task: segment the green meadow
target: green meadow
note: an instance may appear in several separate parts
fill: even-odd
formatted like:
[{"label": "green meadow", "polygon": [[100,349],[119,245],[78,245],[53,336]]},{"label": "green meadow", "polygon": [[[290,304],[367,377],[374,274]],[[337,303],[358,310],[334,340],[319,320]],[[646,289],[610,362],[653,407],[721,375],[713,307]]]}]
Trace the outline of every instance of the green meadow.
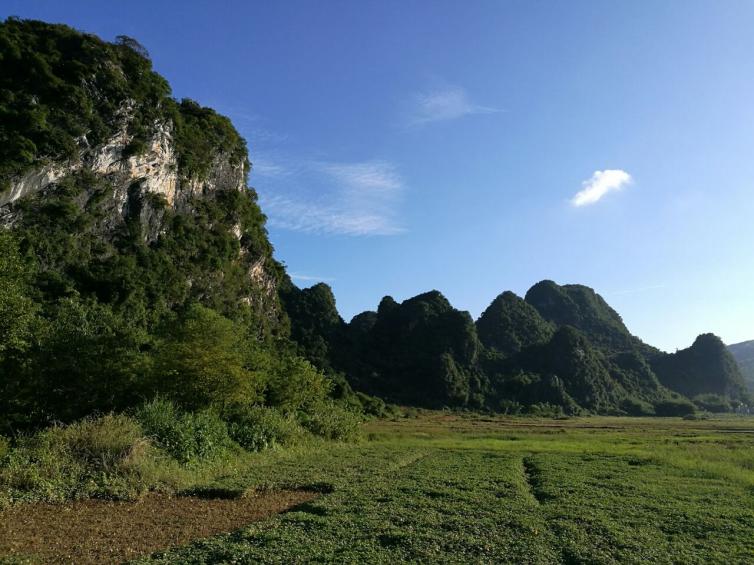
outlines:
[{"label": "green meadow", "polygon": [[334,445],[318,451],[292,450],[260,454],[242,470],[205,486],[215,492],[308,487],[321,493],[319,497],[284,513],[236,531],[145,558],[140,563],[444,562],[467,563],[754,563],[754,419],[729,417],[711,420],[592,418],[560,420],[519,419],[431,413],[412,419],[368,423],[365,441],[355,445]]}]

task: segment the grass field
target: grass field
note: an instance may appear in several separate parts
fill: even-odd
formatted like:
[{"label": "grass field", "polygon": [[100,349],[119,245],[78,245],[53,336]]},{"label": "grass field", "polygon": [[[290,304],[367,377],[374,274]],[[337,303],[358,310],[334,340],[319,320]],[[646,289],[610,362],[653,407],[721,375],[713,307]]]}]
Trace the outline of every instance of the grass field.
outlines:
[{"label": "grass field", "polygon": [[603,418],[567,420],[521,420],[435,415],[414,420],[374,423],[368,426],[369,441],[359,446],[340,446],[315,454],[278,453],[265,458],[242,475],[214,486],[230,489],[254,485],[283,486],[330,484],[332,492],[282,515],[252,525],[240,531],[152,557],[142,562],[385,562],[418,561],[429,562],[596,563],[754,563],[754,421],[750,419],[703,421]]},{"label": "grass field", "polygon": [[324,450],[271,452],[254,457],[245,468],[204,486],[213,493],[305,487],[322,494],[294,509],[236,531],[141,559],[141,563],[361,562],[554,563],[754,563],[754,419],[734,418],[700,421],[665,419],[594,418],[562,420],[507,419],[434,413],[414,419],[368,423],[367,440],[357,445],[334,445]]}]

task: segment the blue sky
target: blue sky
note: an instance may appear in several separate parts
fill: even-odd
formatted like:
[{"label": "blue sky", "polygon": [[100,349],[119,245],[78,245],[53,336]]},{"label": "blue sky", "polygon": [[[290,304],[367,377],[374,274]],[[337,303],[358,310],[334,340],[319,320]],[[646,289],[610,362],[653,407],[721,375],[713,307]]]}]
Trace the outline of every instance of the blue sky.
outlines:
[{"label": "blue sky", "polygon": [[522,293],[541,278],[592,285],[620,312],[632,332],[667,351],[689,345],[697,334],[711,330],[729,343],[754,338],[754,2],[746,0],[608,1],[480,1],[164,2],[3,1],[0,14],[65,23],[111,40],[118,34],[133,35],[149,49],[156,69],[169,80],[177,97],[191,97],[230,116],[249,143],[254,170],[249,181],[259,192],[277,255],[301,287],[323,279],[333,287],[341,314],[347,319],[364,309],[373,309],[386,293],[399,300],[435,288],[476,317],[503,289]]}]

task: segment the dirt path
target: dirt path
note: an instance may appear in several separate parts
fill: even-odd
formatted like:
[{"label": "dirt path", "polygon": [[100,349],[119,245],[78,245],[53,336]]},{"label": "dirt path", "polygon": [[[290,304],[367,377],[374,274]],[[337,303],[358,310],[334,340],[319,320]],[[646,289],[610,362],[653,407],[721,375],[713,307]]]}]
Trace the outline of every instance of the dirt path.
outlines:
[{"label": "dirt path", "polygon": [[33,556],[43,563],[62,563],[93,564],[116,563],[202,538],[238,529],[249,523],[286,510],[317,497],[318,493],[306,491],[281,491],[234,499],[207,499],[191,497],[169,497],[162,495],[151,495],[138,502],[79,501],[65,504],[27,504],[15,506],[0,513],[0,557],[14,555]]}]

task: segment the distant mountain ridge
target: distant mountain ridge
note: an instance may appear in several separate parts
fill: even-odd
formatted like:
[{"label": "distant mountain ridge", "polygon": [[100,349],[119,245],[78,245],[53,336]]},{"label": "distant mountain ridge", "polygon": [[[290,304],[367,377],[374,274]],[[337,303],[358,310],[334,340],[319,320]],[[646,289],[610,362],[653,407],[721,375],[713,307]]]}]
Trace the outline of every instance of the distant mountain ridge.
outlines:
[{"label": "distant mountain ridge", "polygon": [[[616,311],[593,289],[578,284],[560,285],[548,280],[535,284],[522,298],[509,291],[499,294],[475,322],[467,312],[457,311],[439,291],[431,291],[399,303],[385,296],[376,312],[363,312],[347,323],[338,317],[334,300],[321,301],[325,309],[308,311],[308,320],[295,315],[297,301],[306,300],[308,290],[294,290],[286,301],[293,326],[311,337],[299,342],[302,354],[315,361],[325,349],[327,366],[345,374],[354,388],[392,401],[430,407],[457,406],[507,411],[560,410],[567,413],[640,414],[674,414],[694,410],[693,400],[704,409],[730,409],[736,404],[749,401],[738,366],[717,336],[703,335],[687,350],[669,355],[647,344],[631,334]],[[322,320],[336,320],[312,352],[307,345]],[[325,284],[319,284],[317,292],[324,292]]]},{"label": "distant mountain ridge", "polygon": [[740,368],[747,386],[750,392],[754,394],[754,339],[736,344],[729,345],[728,348],[736,360]]},{"label": "distant mountain ridge", "polygon": [[[712,334],[699,335],[690,347],[671,354],[656,357],[652,365],[654,370],[664,385],[692,398],[702,394],[715,394],[732,398],[741,398],[745,393],[745,384],[739,367],[734,357],[727,349],[720,338]],[[711,379],[712,374],[717,378]]]}]

